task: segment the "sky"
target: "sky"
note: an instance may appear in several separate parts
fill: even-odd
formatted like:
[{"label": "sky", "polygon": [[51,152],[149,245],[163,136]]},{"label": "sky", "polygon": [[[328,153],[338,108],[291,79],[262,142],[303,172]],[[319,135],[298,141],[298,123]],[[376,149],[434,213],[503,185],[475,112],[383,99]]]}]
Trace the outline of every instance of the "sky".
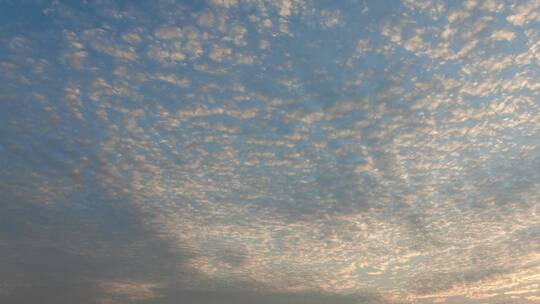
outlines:
[{"label": "sky", "polygon": [[67,1],[0,0],[0,303],[163,304],[434,304],[540,304],[540,1],[347,0]]}]

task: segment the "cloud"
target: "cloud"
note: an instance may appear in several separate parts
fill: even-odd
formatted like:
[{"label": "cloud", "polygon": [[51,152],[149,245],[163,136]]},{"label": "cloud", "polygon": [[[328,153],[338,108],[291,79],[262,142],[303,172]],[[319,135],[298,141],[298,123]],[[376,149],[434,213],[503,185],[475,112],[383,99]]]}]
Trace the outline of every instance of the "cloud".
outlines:
[{"label": "cloud", "polygon": [[513,6],[511,10],[511,15],[507,16],[506,19],[509,22],[517,26],[521,26],[526,25],[531,22],[534,22],[540,20],[540,14],[537,13],[537,11],[539,4],[533,1],[527,1]]},{"label": "cloud", "polygon": [[81,110],[82,110],[83,105],[82,101],[80,97],[80,91],[78,88],[68,87],[66,89],[65,87],[64,101],[68,104],[71,109],[74,116],[79,120],[84,120],[84,118]]},{"label": "cloud", "polygon": [[119,298],[123,301],[127,301],[131,302],[136,301],[138,302],[143,301],[153,300],[159,297],[155,290],[161,286],[155,283],[143,283],[127,281],[113,281],[100,284],[105,289],[105,293],[115,298]]},{"label": "cloud", "polygon": [[174,74],[157,74],[153,76],[153,78],[159,80],[176,85],[183,88],[188,87],[190,83],[189,79],[185,78],[180,78],[180,79]]},{"label": "cloud", "polygon": [[[56,4],[44,4],[49,22],[14,26],[0,32],[1,76],[5,88],[0,94],[7,110],[0,113],[0,194],[0,249],[0,267],[6,274],[0,281],[0,300],[8,302],[155,303],[359,303],[494,303],[505,302],[534,303],[538,296],[538,249],[539,149],[534,139],[539,136],[538,74],[533,67],[539,56],[533,4],[468,1],[451,5],[438,1],[403,1],[402,5],[316,3],[311,1],[209,1],[204,4],[159,2],[146,5],[86,4],[78,11]],[[370,13],[357,18],[367,5]]]},{"label": "cloud", "polygon": [[215,61],[222,61],[226,59],[229,59],[232,55],[232,50],[229,48],[219,46],[215,45],[211,51],[209,55],[209,58]]},{"label": "cloud", "polygon": [[104,29],[97,28],[93,29],[88,29],[83,32],[83,39],[95,50],[102,53],[109,55],[118,59],[130,61],[137,59],[137,55],[135,49],[131,46],[127,46],[113,40],[108,37],[108,33]]},{"label": "cloud", "polygon": [[516,37],[515,33],[510,31],[504,30],[499,30],[494,32],[493,32],[490,38],[495,41],[511,41]]},{"label": "cloud", "polygon": [[238,3],[238,1],[236,0],[211,0],[210,3],[216,6],[218,6],[228,8],[236,6]]},{"label": "cloud", "polygon": [[162,46],[154,45],[150,46],[148,53],[149,57],[158,61],[164,64],[173,64],[177,62],[184,61],[187,57],[182,51],[180,46],[178,44],[174,44],[171,48],[163,48]]},{"label": "cloud", "polygon": [[196,29],[189,27],[184,28],[167,26],[160,28],[154,32],[154,37],[162,41],[151,43],[147,53],[149,57],[165,65],[174,65],[186,60],[194,60],[200,57],[203,53],[200,34]]},{"label": "cloud", "polygon": [[342,13],[338,10],[333,11],[327,10],[323,10],[321,13],[321,25],[325,28],[329,28],[334,27],[342,23],[340,15]]}]

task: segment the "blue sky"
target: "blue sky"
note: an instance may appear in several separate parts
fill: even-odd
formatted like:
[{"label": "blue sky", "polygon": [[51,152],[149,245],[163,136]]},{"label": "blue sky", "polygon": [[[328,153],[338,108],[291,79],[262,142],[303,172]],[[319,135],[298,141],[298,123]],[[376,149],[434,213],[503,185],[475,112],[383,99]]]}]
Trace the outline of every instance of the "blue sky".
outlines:
[{"label": "blue sky", "polygon": [[540,68],[540,3],[536,1],[313,1],[308,0],[106,1],[0,1],[0,268],[0,301],[8,303],[85,303],[108,304],[141,303],[359,303],[540,303]]}]

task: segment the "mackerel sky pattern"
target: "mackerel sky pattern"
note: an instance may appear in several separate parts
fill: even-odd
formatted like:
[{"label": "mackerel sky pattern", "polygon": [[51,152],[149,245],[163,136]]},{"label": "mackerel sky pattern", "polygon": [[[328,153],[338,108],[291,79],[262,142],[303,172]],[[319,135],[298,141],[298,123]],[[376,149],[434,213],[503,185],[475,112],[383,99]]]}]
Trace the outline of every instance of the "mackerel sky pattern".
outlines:
[{"label": "mackerel sky pattern", "polygon": [[432,304],[527,304],[540,303],[540,1],[357,0],[345,1],[286,0],[130,1],[0,1],[0,303],[61,303],[306,304]]}]

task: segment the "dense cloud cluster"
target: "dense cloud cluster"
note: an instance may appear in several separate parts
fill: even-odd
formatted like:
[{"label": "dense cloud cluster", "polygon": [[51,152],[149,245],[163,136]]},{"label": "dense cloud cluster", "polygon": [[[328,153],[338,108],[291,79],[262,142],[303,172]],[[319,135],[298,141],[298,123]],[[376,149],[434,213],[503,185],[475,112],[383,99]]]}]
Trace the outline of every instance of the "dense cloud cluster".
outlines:
[{"label": "dense cloud cluster", "polygon": [[254,303],[540,303],[540,2],[536,1],[466,1],[418,0],[388,1],[238,0],[121,2],[105,0],[74,3],[59,1],[2,1],[0,9],[0,157],[0,302],[19,303]]}]

